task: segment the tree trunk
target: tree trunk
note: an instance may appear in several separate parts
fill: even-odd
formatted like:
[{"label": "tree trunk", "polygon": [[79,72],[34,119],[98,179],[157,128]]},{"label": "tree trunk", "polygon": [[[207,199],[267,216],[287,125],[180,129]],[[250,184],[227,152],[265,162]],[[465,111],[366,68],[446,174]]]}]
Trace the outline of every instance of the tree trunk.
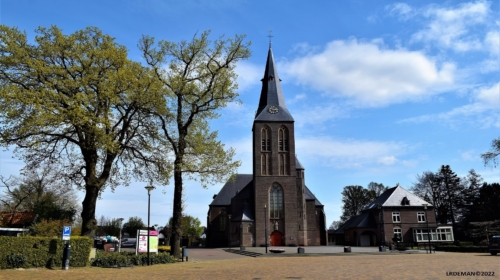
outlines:
[{"label": "tree trunk", "polygon": [[87,236],[91,237],[95,236],[95,231],[97,227],[97,222],[95,218],[95,214],[96,204],[98,196],[99,191],[99,187],[86,184],[86,190],[85,197],[82,203],[82,210],[81,214],[82,220],[82,225],[81,236]]},{"label": "tree trunk", "polygon": [[171,253],[174,257],[179,258],[180,256],[180,248],[181,230],[182,208],[182,193],[183,189],[182,174],[182,158],[177,157],[175,161],[174,174],[174,202],[173,207],[172,230],[172,234],[170,240],[171,249]]}]

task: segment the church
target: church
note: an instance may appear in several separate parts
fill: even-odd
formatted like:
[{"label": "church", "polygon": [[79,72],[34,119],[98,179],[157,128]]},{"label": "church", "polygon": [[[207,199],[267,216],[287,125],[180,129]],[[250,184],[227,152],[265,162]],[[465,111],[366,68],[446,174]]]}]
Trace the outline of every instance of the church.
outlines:
[{"label": "church", "polygon": [[226,183],[215,197],[209,206],[207,218],[206,243],[207,247],[249,246],[308,246],[327,245],[326,219],[323,205],[305,185],[305,170],[299,161],[295,153],[295,142],[294,119],[287,109],[271,47],[269,47],[258,108],[252,125],[253,149],[253,174],[236,174],[234,179]]}]

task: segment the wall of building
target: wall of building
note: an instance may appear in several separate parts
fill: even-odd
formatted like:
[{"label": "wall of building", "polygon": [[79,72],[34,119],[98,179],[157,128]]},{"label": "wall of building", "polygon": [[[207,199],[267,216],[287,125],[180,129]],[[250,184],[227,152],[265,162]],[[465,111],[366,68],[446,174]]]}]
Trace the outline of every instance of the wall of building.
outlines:
[{"label": "wall of building", "polygon": [[[292,122],[284,123],[279,122],[273,123],[265,123],[255,122],[253,127],[254,135],[253,141],[254,145],[253,149],[254,175],[255,211],[256,229],[255,237],[257,246],[261,244],[265,244],[264,234],[265,226],[263,218],[265,214],[264,209],[265,204],[269,212],[269,191],[274,183],[278,183],[283,189],[284,218],[278,220],[278,229],[282,234],[285,245],[292,241],[298,240],[298,223],[296,182],[295,161],[295,154],[294,127]],[[260,166],[261,164],[261,129],[266,124],[271,130],[271,141],[272,167],[271,175],[262,175]],[[289,155],[288,176],[279,176],[278,130],[282,125],[286,125],[288,130],[289,150]],[[269,236],[274,229],[274,225],[275,219],[271,219],[267,212],[268,234]]]}]

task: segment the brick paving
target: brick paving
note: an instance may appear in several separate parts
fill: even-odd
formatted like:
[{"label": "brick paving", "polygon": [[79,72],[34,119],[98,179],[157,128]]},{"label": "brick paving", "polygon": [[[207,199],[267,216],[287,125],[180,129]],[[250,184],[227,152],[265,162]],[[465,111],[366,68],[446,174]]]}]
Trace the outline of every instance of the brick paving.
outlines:
[{"label": "brick paving", "polygon": [[[386,253],[366,252],[318,254],[314,253],[302,255],[292,254],[285,255],[271,254],[255,258],[242,256],[225,252],[221,249],[190,249],[190,257],[189,262],[180,262],[175,264],[157,265],[149,267],[139,267],[119,269],[87,268],[72,268],[68,271],[39,269],[29,270],[0,270],[0,279],[142,279],[147,278],[176,279],[454,279],[500,279],[500,256],[491,256],[486,253],[440,253],[434,254],[416,253]],[[447,276],[448,272],[476,272],[474,271],[494,272],[495,276],[487,277],[477,276],[473,277]]]}]

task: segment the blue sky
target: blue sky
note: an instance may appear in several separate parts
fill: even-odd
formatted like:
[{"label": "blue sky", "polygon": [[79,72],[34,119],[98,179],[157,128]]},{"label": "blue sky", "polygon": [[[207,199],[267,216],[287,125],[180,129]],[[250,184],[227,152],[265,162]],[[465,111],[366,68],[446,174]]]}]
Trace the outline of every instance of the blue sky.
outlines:
[{"label": "blue sky", "polygon": [[[447,164],[461,177],[473,168],[488,182],[499,182],[499,171],[483,165],[479,155],[489,149],[491,141],[499,136],[500,120],[500,14],[499,1],[456,1],[436,2],[419,0],[402,2],[380,1],[247,1],[240,0],[202,1],[162,1],[158,0],[126,1],[41,1],[1,0],[0,5],[0,23],[24,30],[32,37],[37,26],[57,25],[67,34],[89,26],[96,26],[128,48],[130,59],[142,61],[136,44],[143,34],[171,41],[190,40],[195,33],[210,29],[212,38],[245,34],[252,43],[252,57],[237,66],[241,105],[231,104],[221,112],[221,118],[211,123],[212,128],[219,131],[220,140],[237,151],[237,156],[243,163],[238,172],[251,174],[251,127],[258,101],[268,46],[268,31],[272,29],[272,46],[288,109],[295,119],[296,153],[306,169],[306,184],[325,206],[328,225],[341,215],[341,190],[348,185],[366,185],[373,181],[392,187],[398,183],[405,188],[410,188],[417,175],[425,171],[437,171],[442,164]],[[118,187],[114,193],[107,189],[97,204],[97,215],[112,218],[138,216],[147,222],[147,194],[144,182],[135,182],[128,186]],[[209,202],[223,184],[214,185],[205,190],[195,182],[188,182],[185,187],[187,214],[198,217],[205,225]],[[165,225],[171,215],[173,186],[158,186],[151,198],[151,224]],[[12,159],[11,149],[0,153],[0,175],[17,175],[23,163]]]}]

